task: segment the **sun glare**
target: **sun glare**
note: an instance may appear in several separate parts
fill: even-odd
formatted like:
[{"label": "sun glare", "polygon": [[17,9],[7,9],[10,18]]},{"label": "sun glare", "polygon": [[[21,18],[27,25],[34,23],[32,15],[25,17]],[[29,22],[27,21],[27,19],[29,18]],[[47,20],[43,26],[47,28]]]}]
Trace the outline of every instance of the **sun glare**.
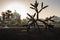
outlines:
[{"label": "sun glare", "polygon": [[26,12],[27,14],[28,12],[28,10],[24,7],[26,6],[19,3],[11,3],[7,5],[6,6],[4,10],[11,10],[13,13],[15,9],[21,16],[21,19],[28,17],[27,16]]}]

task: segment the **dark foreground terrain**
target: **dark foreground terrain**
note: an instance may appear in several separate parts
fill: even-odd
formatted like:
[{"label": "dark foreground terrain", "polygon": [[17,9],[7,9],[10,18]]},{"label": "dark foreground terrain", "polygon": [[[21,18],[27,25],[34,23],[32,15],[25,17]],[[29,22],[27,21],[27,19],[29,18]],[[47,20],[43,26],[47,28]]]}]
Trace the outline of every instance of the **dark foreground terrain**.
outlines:
[{"label": "dark foreground terrain", "polygon": [[20,28],[1,28],[0,31],[0,40],[60,40],[60,28],[55,28],[52,30],[42,30],[45,28],[41,28],[41,32],[31,30],[30,32],[25,31],[27,30],[23,30]]}]

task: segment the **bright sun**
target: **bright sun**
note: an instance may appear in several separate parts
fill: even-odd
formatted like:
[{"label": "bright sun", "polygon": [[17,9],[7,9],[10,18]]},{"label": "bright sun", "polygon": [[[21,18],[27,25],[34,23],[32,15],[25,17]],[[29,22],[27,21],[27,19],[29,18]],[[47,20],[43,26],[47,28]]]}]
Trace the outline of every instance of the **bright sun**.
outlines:
[{"label": "bright sun", "polygon": [[27,14],[28,12],[28,11],[25,7],[24,5],[17,3],[11,3],[7,5],[6,6],[4,10],[11,10],[13,13],[15,9],[21,16],[21,19],[28,17],[27,16],[26,12]]}]

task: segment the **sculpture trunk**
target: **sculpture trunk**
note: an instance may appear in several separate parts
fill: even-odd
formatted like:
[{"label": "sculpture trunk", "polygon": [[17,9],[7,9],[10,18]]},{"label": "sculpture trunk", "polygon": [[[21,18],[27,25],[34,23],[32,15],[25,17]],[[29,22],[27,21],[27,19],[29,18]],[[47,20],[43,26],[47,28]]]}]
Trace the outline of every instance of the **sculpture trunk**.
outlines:
[{"label": "sculpture trunk", "polygon": [[39,16],[37,12],[37,21],[39,18]]},{"label": "sculpture trunk", "polygon": [[38,8],[36,8],[37,17],[37,21],[39,19]]}]

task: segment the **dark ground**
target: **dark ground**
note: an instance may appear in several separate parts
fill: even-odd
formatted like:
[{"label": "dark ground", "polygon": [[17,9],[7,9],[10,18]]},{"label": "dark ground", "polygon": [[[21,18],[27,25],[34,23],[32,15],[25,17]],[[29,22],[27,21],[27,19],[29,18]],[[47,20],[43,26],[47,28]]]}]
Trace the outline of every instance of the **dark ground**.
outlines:
[{"label": "dark ground", "polygon": [[41,32],[35,31],[31,30],[33,31],[28,32],[21,30],[23,29],[17,28],[4,28],[0,29],[0,40],[60,40],[60,28],[55,28],[52,30],[42,30],[45,28],[41,28]]}]

